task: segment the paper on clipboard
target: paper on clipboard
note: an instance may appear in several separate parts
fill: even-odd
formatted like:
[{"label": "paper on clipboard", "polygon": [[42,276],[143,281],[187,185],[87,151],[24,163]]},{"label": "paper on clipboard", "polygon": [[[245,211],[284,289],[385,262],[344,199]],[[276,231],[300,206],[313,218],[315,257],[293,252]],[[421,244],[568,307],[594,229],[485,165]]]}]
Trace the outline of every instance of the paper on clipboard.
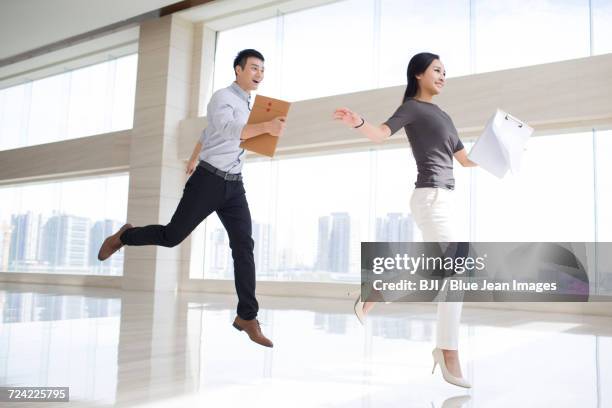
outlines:
[{"label": "paper on clipboard", "polygon": [[478,139],[468,155],[469,159],[476,163],[481,167],[499,178],[503,178],[510,169],[514,175],[519,171],[526,144],[529,138],[533,132],[532,128],[516,118],[501,110],[497,109],[496,113],[489,119],[483,133]]},{"label": "paper on clipboard", "polygon": [[[257,95],[250,113],[247,124],[256,124],[272,120],[277,117],[282,116],[287,117],[291,103],[261,95]],[[241,142],[240,147],[253,152],[270,157],[274,156],[278,140],[278,137],[267,134],[259,135]]]}]

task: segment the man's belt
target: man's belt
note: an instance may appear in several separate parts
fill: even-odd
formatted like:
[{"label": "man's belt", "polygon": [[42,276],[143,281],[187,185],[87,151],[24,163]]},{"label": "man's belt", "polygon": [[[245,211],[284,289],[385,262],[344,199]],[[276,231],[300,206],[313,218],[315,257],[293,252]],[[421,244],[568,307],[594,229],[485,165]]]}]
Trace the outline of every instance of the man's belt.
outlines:
[{"label": "man's belt", "polygon": [[222,178],[227,181],[242,181],[242,176],[240,173],[236,174],[232,174],[218,169],[210,164],[206,162],[201,160],[198,165],[198,166],[202,167],[206,170]]}]

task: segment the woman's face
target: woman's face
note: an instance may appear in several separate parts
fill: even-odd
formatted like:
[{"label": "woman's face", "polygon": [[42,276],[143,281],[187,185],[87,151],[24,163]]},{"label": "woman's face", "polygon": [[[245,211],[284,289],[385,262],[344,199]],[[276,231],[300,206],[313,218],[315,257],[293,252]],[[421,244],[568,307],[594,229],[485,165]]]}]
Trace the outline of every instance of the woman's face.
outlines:
[{"label": "woman's face", "polygon": [[432,95],[436,95],[440,93],[445,84],[446,71],[444,66],[441,61],[435,58],[424,73],[416,75],[420,90]]}]

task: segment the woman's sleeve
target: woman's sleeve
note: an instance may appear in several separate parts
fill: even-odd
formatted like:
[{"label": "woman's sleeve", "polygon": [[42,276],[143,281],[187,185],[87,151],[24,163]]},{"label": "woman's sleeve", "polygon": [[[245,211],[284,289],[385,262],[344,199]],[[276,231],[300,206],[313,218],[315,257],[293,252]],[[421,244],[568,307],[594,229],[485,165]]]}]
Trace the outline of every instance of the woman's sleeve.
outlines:
[{"label": "woman's sleeve", "polygon": [[455,153],[465,148],[463,144],[456,133],[455,133],[451,135],[451,139],[453,147],[453,153]]},{"label": "woman's sleeve", "polygon": [[455,153],[465,148],[463,144],[459,138],[458,133],[453,121],[452,120],[448,114],[446,114],[446,115],[450,121],[452,128],[454,131],[451,135],[451,144],[453,148],[453,153]]},{"label": "woman's sleeve", "polygon": [[411,123],[414,119],[414,111],[409,103],[404,103],[398,108],[392,116],[383,123],[388,126],[391,131],[391,136],[395,133],[400,129],[405,126]]}]

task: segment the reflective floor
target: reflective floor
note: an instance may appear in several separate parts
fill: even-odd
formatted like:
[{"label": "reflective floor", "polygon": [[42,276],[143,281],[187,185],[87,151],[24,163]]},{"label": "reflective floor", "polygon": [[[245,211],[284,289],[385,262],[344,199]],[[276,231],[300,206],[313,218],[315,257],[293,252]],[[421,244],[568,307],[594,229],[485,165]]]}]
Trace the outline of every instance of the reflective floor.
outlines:
[{"label": "reflective floor", "polygon": [[0,386],[70,386],[70,403],[0,403],[1,406],[72,407],[132,406],[137,407],[412,407],[612,407],[612,318],[465,308],[461,329],[460,349],[464,372],[474,386],[468,391],[444,383],[438,372],[431,376],[431,350],[435,333],[434,306],[401,304],[379,305],[363,328],[352,314],[352,301],[269,297],[260,297],[262,329],[276,344],[272,350],[256,345],[232,327],[235,297],[205,294],[161,295],[105,290],[27,285],[3,285],[0,289]]}]

